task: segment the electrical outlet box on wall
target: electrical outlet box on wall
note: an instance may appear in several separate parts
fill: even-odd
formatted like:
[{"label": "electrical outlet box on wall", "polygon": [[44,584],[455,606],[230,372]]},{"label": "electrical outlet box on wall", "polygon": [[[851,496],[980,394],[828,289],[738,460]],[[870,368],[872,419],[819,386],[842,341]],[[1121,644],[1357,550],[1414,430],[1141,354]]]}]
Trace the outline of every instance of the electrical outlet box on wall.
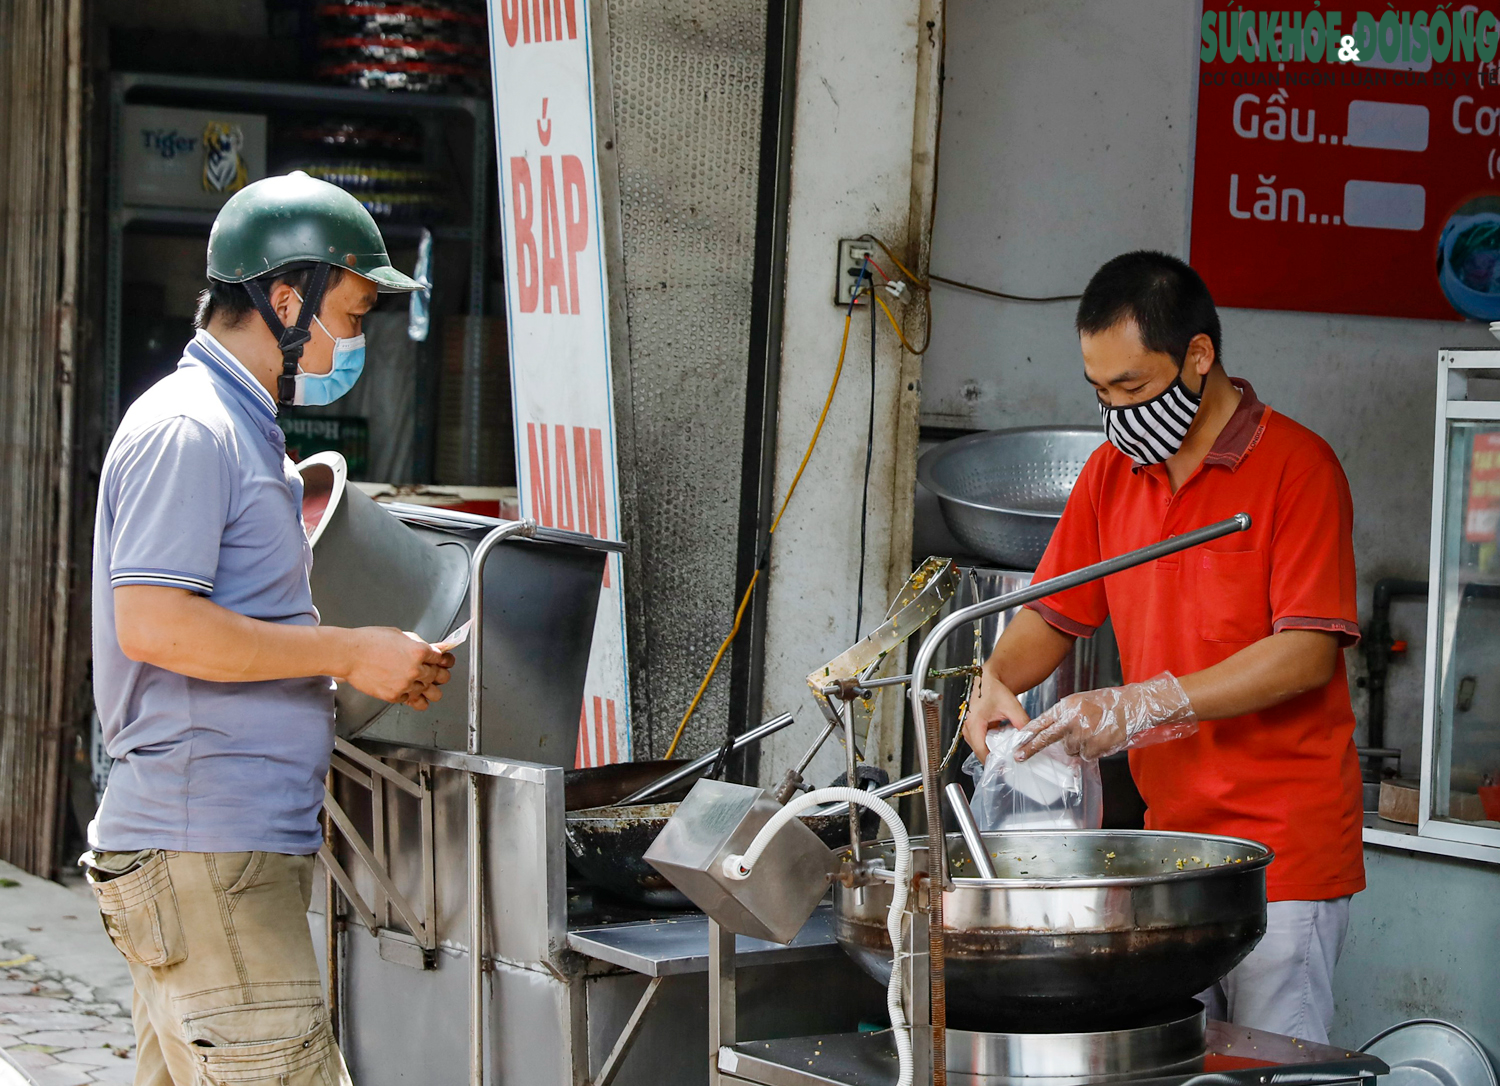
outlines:
[{"label": "electrical outlet box on wall", "polygon": [[[860,270],[866,258],[874,255],[874,244],[868,241],[856,239],[841,239],[838,244],[837,276],[833,301],[838,306],[848,306],[857,286],[860,282]],[[869,274],[873,279],[873,271]]]}]

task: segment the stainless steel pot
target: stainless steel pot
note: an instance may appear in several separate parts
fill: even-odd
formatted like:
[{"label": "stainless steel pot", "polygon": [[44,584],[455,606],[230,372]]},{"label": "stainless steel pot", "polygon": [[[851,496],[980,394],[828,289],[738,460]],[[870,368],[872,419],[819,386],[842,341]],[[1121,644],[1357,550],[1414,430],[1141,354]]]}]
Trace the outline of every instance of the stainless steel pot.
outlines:
[{"label": "stainless steel pot", "polygon": [[[1205,990],[1244,958],[1264,934],[1266,921],[1265,870],[1273,856],[1265,846],[1243,839],[1152,831],[1037,831],[985,834],[997,879],[969,878],[973,864],[959,834],[947,839],[955,888],[943,895],[948,1027],[982,1032],[1100,1030],[1129,1025]],[[885,983],[891,969],[886,913],[892,891],[888,882],[865,887],[861,903],[854,892],[834,883],[835,932],[840,945],[868,974]],[[865,850],[895,866],[889,841]],[[914,866],[926,867],[925,839],[915,839]]]}]

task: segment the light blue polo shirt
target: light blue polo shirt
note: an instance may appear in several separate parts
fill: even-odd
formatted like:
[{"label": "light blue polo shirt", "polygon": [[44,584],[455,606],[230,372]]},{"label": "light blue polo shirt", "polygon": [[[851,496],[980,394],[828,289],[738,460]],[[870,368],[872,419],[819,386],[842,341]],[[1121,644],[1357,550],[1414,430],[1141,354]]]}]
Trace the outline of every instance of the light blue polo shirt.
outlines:
[{"label": "light blue polo shirt", "polygon": [[323,840],[317,820],[334,737],[333,682],[325,677],[253,682],[211,682],[129,660],[118,647],[112,588],[128,584],[186,588],[244,616],[271,622],[311,626],[319,623],[308,581],[313,556],[301,522],[301,479],[287,456],[272,397],[215,338],[199,330],[174,373],[158,382],[128,409],[108,451],[101,478],[95,530],[93,569],[94,690],[108,755],[115,760],[89,838],[92,847],[116,852],[152,848],[200,852],[263,850],[289,854],[314,854]]}]

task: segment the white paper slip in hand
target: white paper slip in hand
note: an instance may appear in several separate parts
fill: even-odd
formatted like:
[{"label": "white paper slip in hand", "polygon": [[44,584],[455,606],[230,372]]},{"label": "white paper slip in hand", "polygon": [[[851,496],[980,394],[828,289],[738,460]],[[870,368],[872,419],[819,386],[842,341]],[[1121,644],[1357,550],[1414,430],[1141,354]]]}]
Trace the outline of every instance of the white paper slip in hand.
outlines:
[{"label": "white paper slip in hand", "polygon": [[440,652],[450,652],[465,643],[469,636],[472,620],[465,622],[451,633],[444,641],[434,644],[433,648]]}]

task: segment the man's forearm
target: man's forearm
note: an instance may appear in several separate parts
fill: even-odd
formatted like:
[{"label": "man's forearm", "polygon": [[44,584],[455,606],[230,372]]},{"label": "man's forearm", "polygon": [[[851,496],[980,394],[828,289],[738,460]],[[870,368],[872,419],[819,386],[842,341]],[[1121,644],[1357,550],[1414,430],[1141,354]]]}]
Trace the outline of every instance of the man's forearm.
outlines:
[{"label": "man's forearm", "polygon": [[218,682],[257,681],[327,675],[343,679],[351,670],[356,632],[339,628],[282,624],[249,618],[222,607],[205,598],[183,590],[154,586],[123,586],[114,590],[117,632],[122,650],[132,659],[195,678]]},{"label": "man's forearm", "polygon": [[1002,633],[985,666],[986,674],[1000,682],[1014,694],[1020,695],[1044,681],[1060,665],[1074,645],[1075,638],[1056,629],[1030,608],[1022,608]]},{"label": "man's forearm", "polygon": [[1334,676],[1339,648],[1336,634],[1313,630],[1287,630],[1255,642],[1216,665],[1179,678],[1197,716],[1204,720],[1226,719],[1267,709],[1327,684]]}]

